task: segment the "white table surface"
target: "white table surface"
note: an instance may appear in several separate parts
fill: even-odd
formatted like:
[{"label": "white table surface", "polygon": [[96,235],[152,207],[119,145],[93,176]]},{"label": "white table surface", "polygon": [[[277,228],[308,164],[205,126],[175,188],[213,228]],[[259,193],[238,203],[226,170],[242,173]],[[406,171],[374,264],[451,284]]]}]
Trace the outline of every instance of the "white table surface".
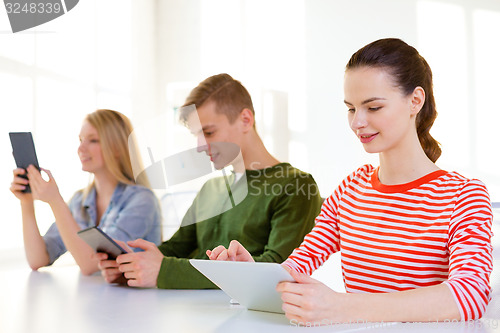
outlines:
[{"label": "white table surface", "polygon": [[86,332],[136,332],[140,333],[149,332],[260,332],[347,332],[358,331],[399,332],[500,332],[500,317],[497,312],[487,316],[480,321],[471,323],[439,323],[417,324],[392,323],[383,325],[379,324],[366,323],[305,328],[300,328],[290,323],[284,315],[247,310],[238,305],[234,306],[229,303],[229,297],[219,290],[174,290],[138,289],[106,284],[100,275],[82,276],[77,266],[72,264],[44,268],[37,272],[31,271],[25,263],[0,272],[0,333],[21,332]]},{"label": "white table surface", "polygon": [[[365,331],[384,332],[471,332],[500,333],[500,219],[499,210],[496,210],[493,226],[494,268],[490,279],[493,290],[492,299],[484,316],[480,321],[468,323],[389,323],[383,324],[365,323],[316,327],[312,328],[300,328],[292,323],[283,315],[247,310],[238,305],[230,305],[228,296],[219,290],[174,290],[138,289],[107,284],[99,275],[86,277],[82,275],[69,254],[65,255],[69,260],[59,259],[54,266],[41,269],[37,272],[30,270],[21,253],[9,253],[10,262],[0,262],[0,333],[91,332],[132,332],[136,333],[157,332],[182,333],[187,332],[228,332],[235,333],[256,332],[260,333],[275,332],[361,332]],[[342,291],[338,258],[331,258],[326,264],[315,272],[313,276],[338,291]]]}]

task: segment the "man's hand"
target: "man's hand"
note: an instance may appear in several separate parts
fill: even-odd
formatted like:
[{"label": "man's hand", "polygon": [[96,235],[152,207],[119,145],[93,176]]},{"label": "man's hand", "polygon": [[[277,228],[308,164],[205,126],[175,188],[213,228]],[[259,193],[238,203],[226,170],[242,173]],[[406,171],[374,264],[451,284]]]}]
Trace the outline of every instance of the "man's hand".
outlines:
[{"label": "man's hand", "polygon": [[134,287],[156,287],[159,271],[164,257],[155,244],[142,239],[138,239],[133,241],[129,241],[127,244],[132,247],[143,249],[145,251],[141,252],[123,254],[117,257],[116,262],[119,266],[118,267],[119,272],[123,273],[128,285]]}]

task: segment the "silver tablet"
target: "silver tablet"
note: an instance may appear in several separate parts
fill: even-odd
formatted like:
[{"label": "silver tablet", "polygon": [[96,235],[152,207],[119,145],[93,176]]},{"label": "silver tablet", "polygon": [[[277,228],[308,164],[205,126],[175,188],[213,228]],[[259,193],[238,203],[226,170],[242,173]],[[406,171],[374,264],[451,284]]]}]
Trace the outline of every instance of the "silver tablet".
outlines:
[{"label": "silver tablet", "polygon": [[281,294],[276,291],[277,284],[282,281],[295,281],[291,276],[280,264],[274,263],[258,263],[248,262],[218,261],[191,259],[190,262],[194,267],[232,298],[236,300],[242,305],[249,309],[269,312],[284,313],[282,306]]},{"label": "silver tablet", "polygon": [[128,253],[120,246],[110,237],[100,229],[97,227],[90,227],[85,229],[84,229],[77,232],[78,236],[82,239],[97,252],[103,252],[108,254],[108,259],[114,259],[121,254]]}]

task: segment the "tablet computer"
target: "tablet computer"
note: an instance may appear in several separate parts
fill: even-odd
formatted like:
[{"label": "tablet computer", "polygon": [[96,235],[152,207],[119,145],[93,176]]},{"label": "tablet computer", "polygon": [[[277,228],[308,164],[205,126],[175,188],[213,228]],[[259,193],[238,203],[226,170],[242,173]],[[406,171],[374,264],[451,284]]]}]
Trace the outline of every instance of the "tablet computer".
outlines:
[{"label": "tablet computer", "polygon": [[190,263],[199,271],[232,298],[248,309],[268,312],[283,313],[282,306],[281,294],[276,291],[277,284],[282,281],[286,281],[295,282],[291,275],[279,264],[275,263],[220,261],[190,259]]},{"label": "tablet computer", "polygon": [[103,252],[108,254],[108,259],[116,259],[117,255],[128,253],[120,246],[110,237],[100,229],[97,227],[91,227],[89,228],[78,231],[78,235],[89,245],[97,252]]},{"label": "tablet computer", "polygon": [[[34,144],[32,134],[31,132],[10,132],[9,134],[11,143],[13,150],[13,154],[16,164],[17,168],[22,168],[26,170],[29,165],[34,165],[40,171],[37,158]],[[28,184],[22,192],[28,193],[32,192]],[[25,173],[24,175],[20,175],[20,177],[28,179]]]}]

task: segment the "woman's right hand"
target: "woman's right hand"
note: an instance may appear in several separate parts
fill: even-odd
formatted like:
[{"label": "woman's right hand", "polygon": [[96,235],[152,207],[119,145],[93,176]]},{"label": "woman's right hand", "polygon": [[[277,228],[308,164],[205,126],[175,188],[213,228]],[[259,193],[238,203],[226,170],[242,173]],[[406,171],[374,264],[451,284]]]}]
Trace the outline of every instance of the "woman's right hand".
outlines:
[{"label": "woman's right hand", "polygon": [[19,200],[24,201],[33,201],[33,198],[31,193],[26,193],[22,192],[26,187],[29,183],[28,179],[26,179],[20,176],[21,175],[26,175],[27,173],[25,169],[19,168],[17,168],[13,170],[13,176],[14,174],[13,180],[11,184],[10,190]]},{"label": "woman's right hand", "polygon": [[207,250],[206,253],[210,260],[235,261],[254,262],[254,260],[250,253],[236,240],[232,240],[227,250],[222,244],[212,250]]}]

